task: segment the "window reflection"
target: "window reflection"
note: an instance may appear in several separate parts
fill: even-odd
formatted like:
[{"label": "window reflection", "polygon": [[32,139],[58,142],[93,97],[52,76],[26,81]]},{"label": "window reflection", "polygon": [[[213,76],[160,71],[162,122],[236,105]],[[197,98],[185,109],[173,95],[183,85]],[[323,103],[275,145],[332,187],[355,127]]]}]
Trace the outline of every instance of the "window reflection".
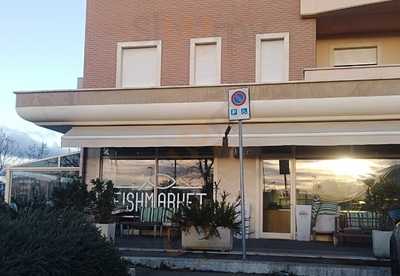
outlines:
[{"label": "window reflection", "polygon": [[290,184],[290,171],[289,160],[264,160],[263,163],[264,188],[263,195],[263,232],[284,233],[290,233]]},{"label": "window reflection", "polygon": [[124,209],[137,211],[139,207],[148,207],[159,204],[159,198],[164,199],[164,196],[159,197],[160,194],[168,195],[169,197],[182,198],[188,193],[197,194],[203,191],[212,197],[213,193],[212,188],[205,187],[206,182],[212,186],[213,180],[213,159],[150,159],[146,160],[136,159],[113,159],[107,156],[103,156],[103,178],[112,180],[114,184],[116,197],[115,202],[118,209]]},{"label": "window reflection", "polygon": [[72,181],[75,177],[79,176],[79,172],[40,172],[18,171],[14,171],[12,174],[12,196],[11,200],[19,206],[25,206],[35,202],[42,202],[44,203],[52,200],[52,195],[55,188],[63,187]]},{"label": "window reflection", "polygon": [[[17,167],[58,167],[58,157],[54,158],[53,158],[36,161],[30,163],[26,163]],[[78,166],[79,168],[79,165]]]},{"label": "window reflection", "polygon": [[139,189],[152,189],[150,182],[155,183],[154,173],[155,173],[155,160],[127,160],[113,159],[104,158],[103,161],[103,176],[105,179],[112,180],[115,187],[127,187]]},{"label": "window reflection", "polygon": [[79,167],[80,163],[80,153],[76,153],[78,154],[73,154],[60,157],[60,166],[63,167]]},{"label": "window reflection", "polygon": [[320,200],[323,201],[338,203],[342,210],[349,209],[362,209],[368,187],[367,181],[381,174],[386,169],[395,164],[400,164],[400,160],[388,160],[340,158],[342,159],[320,160],[296,160],[296,180],[297,204],[311,204],[314,196],[319,196]]}]

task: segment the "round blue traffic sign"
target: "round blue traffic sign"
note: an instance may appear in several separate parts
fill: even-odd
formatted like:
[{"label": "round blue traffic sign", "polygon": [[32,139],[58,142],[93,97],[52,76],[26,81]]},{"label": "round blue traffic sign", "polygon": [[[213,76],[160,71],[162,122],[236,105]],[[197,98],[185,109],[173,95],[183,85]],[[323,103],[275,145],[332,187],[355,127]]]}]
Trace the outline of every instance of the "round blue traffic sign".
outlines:
[{"label": "round blue traffic sign", "polygon": [[239,91],[234,92],[231,97],[231,101],[235,106],[239,106],[244,104],[246,101],[247,97],[245,93],[241,90],[237,90]]}]

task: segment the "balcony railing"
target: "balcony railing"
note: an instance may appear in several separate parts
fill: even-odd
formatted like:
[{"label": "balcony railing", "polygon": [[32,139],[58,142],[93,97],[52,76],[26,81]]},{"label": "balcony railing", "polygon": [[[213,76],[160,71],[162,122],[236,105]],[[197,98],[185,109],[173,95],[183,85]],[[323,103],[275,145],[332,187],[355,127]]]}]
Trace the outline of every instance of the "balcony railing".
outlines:
[{"label": "balcony railing", "polygon": [[376,79],[389,79],[400,78],[400,64],[395,64],[393,65],[367,66],[336,67],[322,68],[310,68],[304,70],[304,79],[307,81],[324,81],[347,80],[353,80]]}]

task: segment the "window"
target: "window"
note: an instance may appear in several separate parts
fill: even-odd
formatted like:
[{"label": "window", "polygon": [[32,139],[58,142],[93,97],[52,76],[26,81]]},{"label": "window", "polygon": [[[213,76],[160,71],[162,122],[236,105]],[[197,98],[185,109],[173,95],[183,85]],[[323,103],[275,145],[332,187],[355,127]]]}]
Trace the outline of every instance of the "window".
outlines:
[{"label": "window", "polygon": [[161,41],[146,41],[142,42],[134,42],[120,43],[118,44],[117,59],[117,87],[139,87],[158,86],[160,85],[161,69]]},{"label": "window", "polygon": [[279,82],[288,81],[289,77],[289,33],[274,33],[272,34],[260,34],[256,36],[256,82]]},{"label": "window", "polygon": [[318,196],[321,201],[340,203],[345,202],[351,202],[358,203],[359,200],[362,200],[367,188],[363,180],[373,173],[371,169],[380,167],[380,164],[373,160],[342,158],[343,159],[317,160],[297,160],[296,164],[297,172],[297,200],[298,204],[311,204],[314,196]]},{"label": "window", "polygon": [[343,48],[334,48],[334,66],[346,66],[369,65],[377,65],[377,49],[376,45],[371,47],[365,47]]},{"label": "window", "polygon": [[201,201],[213,197],[213,159],[208,156],[186,157],[179,158],[176,157],[184,152],[178,152],[169,157],[164,156],[161,149],[157,151],[157,156],[145,156],[146,152],[140,155],[141,149],[135,150],[124,149],[118,153],[114,153],[108,150],[103,152],[102,161],[102,177],[113,181],[114,185],[116,199],[115,202],[118,209],[138,212],[140,208],[145,207],[155,206],[167,208],[177,208],[196,199]]},{"label": "window", "polygon": [[290,196],[291,192],[290,171],[290,164],[289,160],[263,160],[263,188],[262,201],[263,207],[262,216],[263,226],[262,228],[263,232],[282,233],[291,233],[291,200]]},{"label": "window", "polygon": [[217,37],[213,38],[205,38],[193,39],[191,40],[190,57],[190,84],[195,85],[217,84],[221,82],[221,38]]},{"label": "window", "polygon": [[35,203],[45,203],[53,199],[53,191],[58,188],[65,188],[69,184],[77,177],[79,176],[79,171],[36,171],[20,170],[20,171],[11,171],[11,202],[16,203],[18,207],[23,207]]}]

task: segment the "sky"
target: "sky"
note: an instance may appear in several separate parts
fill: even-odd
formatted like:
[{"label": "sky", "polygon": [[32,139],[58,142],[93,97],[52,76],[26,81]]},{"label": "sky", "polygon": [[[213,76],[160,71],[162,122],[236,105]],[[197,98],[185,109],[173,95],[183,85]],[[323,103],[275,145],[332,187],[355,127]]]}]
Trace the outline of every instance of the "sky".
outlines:
[{"label": "sky", "polygon": [[0,127],[5,127],[25,132],[37,140],[43,140],[50,144],[59,143],[61,134],[41,128],[20,118],[15,111],[15,98],[14,91],[25,90],[75,89],[78,77],[82,76],[83,68],[85,9],[85,0],[14,0],[10,1],[2,0],[0,8]]}]

